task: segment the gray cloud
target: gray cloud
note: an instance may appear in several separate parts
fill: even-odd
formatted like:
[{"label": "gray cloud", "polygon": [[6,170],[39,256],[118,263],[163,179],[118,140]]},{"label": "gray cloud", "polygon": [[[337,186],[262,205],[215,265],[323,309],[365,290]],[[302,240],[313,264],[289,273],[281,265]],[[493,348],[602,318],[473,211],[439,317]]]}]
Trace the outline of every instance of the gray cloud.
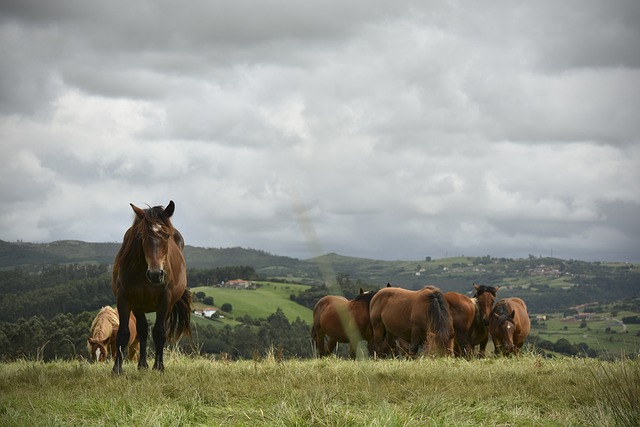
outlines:
[{"label": "gray cloud", "polygon": [[633,1],[512,4],[471,5],[459,2],[415,2],[398,5],[385,2],[327,2],[309,7],[294,1],[196,2],[187,6],[169,2],[131,2],[94,4],[78,1],[45,2],[5,1],[0,7],[0,120],[2,197],[6,206],[0,218],[0,239],[45,241],[70,238],[92,241],[118,241],[132,220],[128,202],[153,205],[177,202],[175,221],[191,244],[206,246],[249,246],[303,258],[320,249],[352,255],[389,259],[421,259],[425,256],[466,255],[521,256],[553,253],[564,258],[640,260],[639,216],[640,100],[639,6]]}]

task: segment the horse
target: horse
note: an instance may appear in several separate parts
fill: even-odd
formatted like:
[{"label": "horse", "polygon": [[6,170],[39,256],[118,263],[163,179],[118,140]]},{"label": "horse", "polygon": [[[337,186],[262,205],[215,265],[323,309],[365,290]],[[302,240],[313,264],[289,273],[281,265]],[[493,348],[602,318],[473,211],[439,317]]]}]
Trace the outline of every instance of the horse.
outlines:
[{"label": "horse", "polygon": [[373,332],[374,349],[379,356],[385,356],[396,348],[396,342],[404,341],[410,344],[409,356],[414,358],[422,344],[426,354],[435,353],[449,355],[453,355],[454,328],[448,305],[441,290],[434,286],[426,286],[422,289],[415,291],[392,287],[387,287],[378,291],[371,301],[370,306],[370,315]]},{"label": "horse", "polygon": [[[369,353],[371,353],[372,340],[373,336],[369,313],[369,303],[377,291],[365,291],[360,287],[360,292],[352,301],[340,296],[327,295],[321,298],[315,305],[313,310],[312,339],[319,356],[326,356],[335,350],[337,343],[350,343],[350,356],[355,359],[357,347],[360,341],[366,340],[368,345]],[[325,338],[329,339],[327,344]]]},{"label": "horse", "polygon": [[504,298],[498,301],[493,309],[489,324],[489,329],[495,348],[496,355],[500,354],[505,355],[513,354],[518,355],[530,331],[530,320],[525,302],[521,299],[516,297]]},{"label": "horse", "polygon": [[[116,348],[115,342],[119,326],[118,312],[109,306],[104,306],[93,320],[90,330],[90,335],[87,339],[88,352],[92,362],[105,362],[109,354],[115,360]],[[130,335],[128,357],[129,360],[134,360],[136,356],[139,344],[136,332],[135,319],[132,313],[129,320]]]},{"label": "horse", "polygon": [[471,298],[463,294],[455,292],[446,292],[444,296],[448,303],[450,312],[453,319],[455,333],[454,350],[455,355],[461,357],[470,357],[473,353],[475,346],[479,344],[479,349],[478,356],[483,358],[489,338],[488,330],[487,326],[499,287],[481,286],[474,283],[475,295]]},{"label": "horse", "polygon": [[120,324],[116,339],[117,350],[113,370],[114,375],[122,373],[123,356],[130,338],[130,329],[127,321],[132,311],[136,319],[136,326],[140,342],[139,369],[148,369],[146,350],[149,328],[145,313],[156,312],[156,319],[152,332],[155,349],[155,359],[153,370],[164,371],[163,354],[164,346],[167,340],[176,341],[183,335],[190,335],[191,292],[187,289],[186,266],[183,254],[184,240],[179,232],[173,226],[170,219],[175,211],[175,203],[171,200],[166,208],[159,206],[142,209],[130,203],[135,214],[133,223],[124,235],[123,242],[115,258],[112,275],[112,290],[116,298]]}]

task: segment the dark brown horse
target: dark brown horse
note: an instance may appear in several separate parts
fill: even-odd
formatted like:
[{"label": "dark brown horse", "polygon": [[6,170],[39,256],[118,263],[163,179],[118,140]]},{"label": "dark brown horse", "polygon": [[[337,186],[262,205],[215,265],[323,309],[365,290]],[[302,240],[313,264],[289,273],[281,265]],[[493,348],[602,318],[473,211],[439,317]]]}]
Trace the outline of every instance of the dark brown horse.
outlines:
[{"label": "dark brown horse", "polygon": [[448,302],[450,311],[453,321],[455,332],[455,356],[468,357],[472,356],[476,345],[479,345],[478,356],[483,357],[489,337],[488,328],[488,323],[496,296],[499,287],[481,286],[474,283],[475,293],[473,299],[467,296],[456,292],[448,292],[444,294],[445,298]]},{"label": "dark brown horse", "polygon": [[372,299],[370,305],[370,314],[374,337],[374,348],[378,355],[385,356],[396,348],[396,339],[410,343],[409,356],[415,356],[420,348],[424,344],[424,354],[436,353],[449,355],[453,355],[454,328],[448,305],[442,292],[437,287],[427,286],[420,290],[413,291],[400,288],[388,287],[379,290]]},{"label": "dark brown horse", "polygon": [[[117,311],[109,306],[104,306],[93,320],[90,330],[90,335],[87,340],[88,350],[91,362],[102,362],[106,361],[109,354],[114,360],[116,353],[116,336],[119,329],[119,320]],[[129,360],[134,360],[137,354],[139,345],[136,330],[136,320],[132,313],[129,319],[130,338],[128,344],[129,348],[128,357]]]},{"label": "dark brown horse", "polygon": [[526,305],[522,299],[516,297],[500,299],[493,309],[489,324],[489,329],[495,348],[495,353],[505,355],[518,354],[523,346],[530,331],[530,321]]},{"label": "dark brown horse", "polygon": [[355,359],[358,343],[363,340],[367,341],[370,354],[372,349],[372,331],[369,313],[369,303],[377,291],[364,292],[360,287],[360,293],[351,301],[341,296],[334,296],[330,295],[322,297],[314,306],[313,313],[312,337],[318,356],[326,356],[334,351],[337,343],[350,343],[350,356]]},{"label": "dark brown horse", "polygon": [[125,354],[130,335],[127,319],[132,311],[135,316],[137,329],[140,342],[140,354],[138,368],[148,368],[146,353],[146,347],[149,328],[145,313],[156,312],[156,319],[152,334],[155,345],[155,362],[152,369],[164,371],[163,350],[167,338],[175,342],[184,334],[190,335],[190,317],[191,295],[187,287],[185,261],[182,252],[184,244],[181,234],[172,226],[170,219],[174,212],[175,206],[171,200],[167,207],[158,206],[146,209],[141,209],[131,204],[135,216],[133,224],[125,233],[122,245],[115,259],[112,277],[112,289],[116,299],[120,322],[120,326],[117,336],[117,350],[113,371],[116,375],[122,372],[123,355]]}]

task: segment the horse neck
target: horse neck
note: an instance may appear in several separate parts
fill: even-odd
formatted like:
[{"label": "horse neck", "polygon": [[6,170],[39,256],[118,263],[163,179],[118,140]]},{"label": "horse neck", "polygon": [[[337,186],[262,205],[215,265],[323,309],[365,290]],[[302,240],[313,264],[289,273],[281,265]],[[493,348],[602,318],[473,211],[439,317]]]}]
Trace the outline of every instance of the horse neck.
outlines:
[{"label": "horse neck", "polygon": [[478,299],[474,297],[475,298],[471,298],[472,303],[473,301],[474,309],[474,324],[479,325],[483,325],[483,317],[481,308]]},{"label": "horse neck", "polygon": [[97,341],[103,341],[111,337],[111,334],[113,330],[113,324],[109,319],[105,318],[101,318],[99,322],[98,321],[92,331],[92,338]]}]

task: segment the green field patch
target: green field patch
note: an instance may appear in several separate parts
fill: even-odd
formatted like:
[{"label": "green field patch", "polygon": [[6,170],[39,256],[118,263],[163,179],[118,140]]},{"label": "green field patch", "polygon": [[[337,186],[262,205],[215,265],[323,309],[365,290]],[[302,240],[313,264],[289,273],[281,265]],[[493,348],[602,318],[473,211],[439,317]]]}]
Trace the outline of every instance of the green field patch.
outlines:
[{"label": "green field patch", "polygon": [[204,292],[206,296],[213,297],[215,306],[220,307],[227,303],[232,305],[231,319],[248,315],[254,319],[266,318],[280,308],[290,322],[294,321],[297,317],[310,324],[312,319],[312,310],[296,303],[290,299],[290,295],[297,295],[310,287],[310,286],[285,283],[263,282],[255,282],[259,285],[257,289],[233,289],[218,287],[197,287],[191,289],[192,293]]},{"label": "green field patch", "polygon": [[532,327],[531,334],[536,335],[545,340],[555,343],[562,338],[576,345],[583,343],[600,353],[608,353],[612,355],[629,354],[638,354],[640,350],[640,325],[632,324],[623,324],[619,319],[623,317],[622,313],[615,318],[609,317],[609,313],[594,313],[592,318],[584,321],[573,317],[560,318],[556,317],[551,317],[544,321],[537,321]]}]

